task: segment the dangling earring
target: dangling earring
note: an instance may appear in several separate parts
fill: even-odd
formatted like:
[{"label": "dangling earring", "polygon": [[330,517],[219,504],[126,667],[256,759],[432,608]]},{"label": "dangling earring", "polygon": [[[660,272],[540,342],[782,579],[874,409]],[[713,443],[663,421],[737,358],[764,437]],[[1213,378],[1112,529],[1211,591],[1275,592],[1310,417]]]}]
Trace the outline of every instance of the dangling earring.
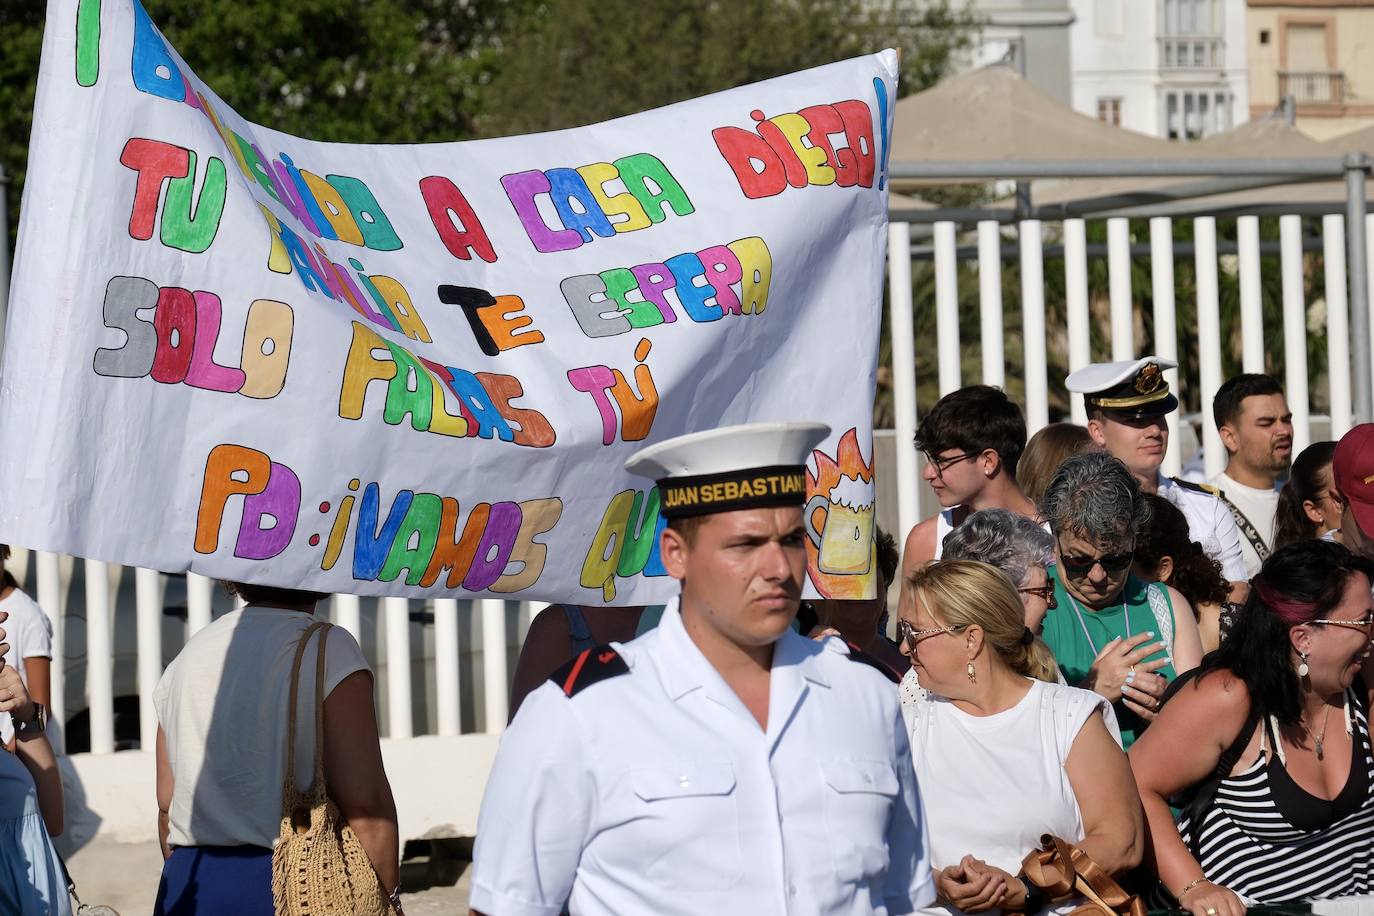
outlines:
[{"label": "dangling earring", "polygon": [[971,682],[976,683],[976,669],[971,661],[966,664],[966,672],[967,676]]},{"label": "dangling earring", "polygon": [[1301,662],[1297,669],[1298,678],[1304,678],[1308,676],[1310,669],[1307,663],[1308,656],[1308,652],[1300,652]]}]

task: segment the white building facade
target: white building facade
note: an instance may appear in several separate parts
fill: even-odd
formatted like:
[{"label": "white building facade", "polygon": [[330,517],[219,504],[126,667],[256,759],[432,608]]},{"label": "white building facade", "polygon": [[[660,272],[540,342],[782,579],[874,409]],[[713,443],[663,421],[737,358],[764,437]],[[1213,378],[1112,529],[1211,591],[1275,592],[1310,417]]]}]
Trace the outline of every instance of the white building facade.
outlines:
[{"label": "white building facade", "polygon": [[1071,29],[1072,105],[1079,112],[1122,127],[1163,138],[1194,140],[1229,129],[1249,119],[1245,29],[1245,0],[1070,0],[1076,17]]}]

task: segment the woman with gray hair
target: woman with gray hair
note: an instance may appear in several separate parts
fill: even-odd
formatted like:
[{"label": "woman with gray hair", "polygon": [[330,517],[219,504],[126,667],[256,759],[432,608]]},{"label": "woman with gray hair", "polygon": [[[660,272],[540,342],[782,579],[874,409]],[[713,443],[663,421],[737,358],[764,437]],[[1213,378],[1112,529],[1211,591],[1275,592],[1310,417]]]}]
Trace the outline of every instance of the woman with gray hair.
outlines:
[{"label": "woman with gray hair", "polygon": [[1053,584],[1048,581],[1047,567],[1053,558],[1054,538],[1029,518],[1004,509],[992,508],[973,513],[943,540],[942,558],[978,561],[995,567],[1007,575],[1016,589],[1025,610],[1025,626],[1038,635],[1042,632],[1044,619],[1048,610],[1056,606]]},{"label": "woman with gray hair", "polygon": [[1115,705],[1124,743],[1128,747],[1155,716],[1168,681],[1199,664],[1203,648],[1192,608],[1177,590],[1161,583],[1146,584],[1131,574],[1136,542],[1150,522],[1150,506],[1136,479],[1122,462],[1103,451],[1076,455],[1063,463],[1047,487],[1041,510],[1055,539],[1055,596],[1058,607],[1045,618],[1044,639],[1053,651],[1069,683],[1097,692]]}]

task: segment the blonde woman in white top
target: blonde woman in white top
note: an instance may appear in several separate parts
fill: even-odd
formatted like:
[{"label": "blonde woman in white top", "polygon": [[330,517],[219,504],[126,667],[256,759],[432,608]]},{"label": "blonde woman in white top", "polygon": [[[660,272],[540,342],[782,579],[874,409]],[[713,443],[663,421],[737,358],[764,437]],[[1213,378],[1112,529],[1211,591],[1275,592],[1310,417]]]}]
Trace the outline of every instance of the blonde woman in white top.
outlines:
[{"label": "blonde woman in white top", "polygon": [[1056,665],[1047,647],[1025,625],[1023,606],[1007,577],[991,565],[951,559],[932,564],[909,578],[898,623],[902,651],[908,654],[927,695],[912,715],[911,750],[927,813],[939,902],[929,913],[999,913],[1003,908],[1050,911],[1067,902],[1044,900],[1019,874],[1022,860],[1047,832],[1080,846],[1106,872],[1119,875],[1140,862],[1143,839],[1141,807],[1109,704],[1095,693],[1055,683]]}]

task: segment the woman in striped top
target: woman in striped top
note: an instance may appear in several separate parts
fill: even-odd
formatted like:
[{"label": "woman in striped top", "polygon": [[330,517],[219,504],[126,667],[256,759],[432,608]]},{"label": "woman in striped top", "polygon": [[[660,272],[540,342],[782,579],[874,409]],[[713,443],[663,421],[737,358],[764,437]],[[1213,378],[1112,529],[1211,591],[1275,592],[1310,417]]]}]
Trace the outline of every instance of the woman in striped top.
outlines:
[{"label": "woman in striped top", "polygon": [[[1155,867],[1164,887],[1194,916],[1242,916],[1247,905],[1331,898],[1374,893],[1374,763],[1368,721],[1371,692],[1362,669],[1370,653],[1374,622],[1371,594],[1374,564],[1330,542],[1304,541],[1282,548],[1265,561],[1230,638],[1204,659],[1196,678],[1168,701],[1149,731],[1131,748],[1130,759],[1144,804]],[[1190,805],[1176,826],[1167,799],[1208,781],[1214,788],[1210,803],[1198,806],[1197,824],[1190,823]]]}]

